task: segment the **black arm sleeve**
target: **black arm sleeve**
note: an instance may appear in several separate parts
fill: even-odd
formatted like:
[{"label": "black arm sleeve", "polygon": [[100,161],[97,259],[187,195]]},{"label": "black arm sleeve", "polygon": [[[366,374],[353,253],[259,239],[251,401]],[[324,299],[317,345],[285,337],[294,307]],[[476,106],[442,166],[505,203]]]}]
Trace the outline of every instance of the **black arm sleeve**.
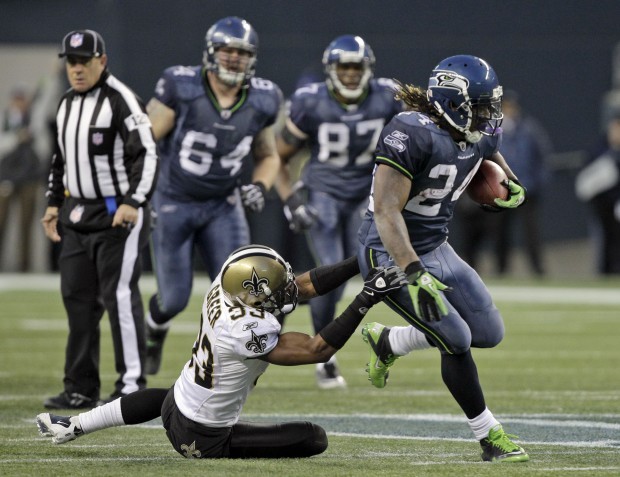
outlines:
[{"label": "black arm sleeve", "polygon": [[319,334],[327,344],[337,349],[341,349],[354,332],[369,309],[367,302],[359,294],[342,314],[322,329]]},{"label": "black arm sleeve", "polygon": [[359,265],[355,256],[353,256],[345,260],[332,265],[327,265],[315,268],[309,272],[311,281],[318,295],[323,295],[335,289],[360,272]]}]

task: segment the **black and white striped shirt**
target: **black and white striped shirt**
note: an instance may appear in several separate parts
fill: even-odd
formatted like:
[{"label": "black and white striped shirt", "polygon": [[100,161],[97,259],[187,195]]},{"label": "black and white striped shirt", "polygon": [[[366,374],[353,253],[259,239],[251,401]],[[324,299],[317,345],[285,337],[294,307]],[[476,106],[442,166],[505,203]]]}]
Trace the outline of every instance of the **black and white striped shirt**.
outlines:
[{"label": "black and white striped shirt", "polygon": [[153,135],[150,121],[141,102],[131,90],[106,70],[97,85],[86,93],[80,94],[71,89],[62,97],[56,116],[57,133],[55,153],[53,157],[47,196],[49,206],[61,207],[66,194],[77,199],[100,199],[114,197],[137,208],[145,203],[153,193],[158,170],[157,148]]}]

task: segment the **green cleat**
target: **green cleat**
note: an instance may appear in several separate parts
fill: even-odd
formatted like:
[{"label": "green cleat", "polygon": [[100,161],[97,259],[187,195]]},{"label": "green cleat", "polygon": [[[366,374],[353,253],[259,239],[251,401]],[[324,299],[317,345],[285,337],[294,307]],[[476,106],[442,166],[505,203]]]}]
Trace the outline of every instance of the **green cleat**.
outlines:
[{"label": "green cleat", "polygon": [[502,462],[524,462],[529,461],[529,456],[520,446],[514,443],[511,439],[518,437],[505,433],[501,425],[497,425],[490,430],[487,438],[481,440],[480,444],[483,450],[481,456],[483,461]]},{"label": "green cleat", "polygon": [[367,371],[369,375],[369,379],[374,387],[383,388],[386,386],[389,375],[389,369],[394,363],[398,357],[392,354],[387,339],[390,329],[379,323],[367,323],[362,330],[362,338],[370,347],[370,356]]}]

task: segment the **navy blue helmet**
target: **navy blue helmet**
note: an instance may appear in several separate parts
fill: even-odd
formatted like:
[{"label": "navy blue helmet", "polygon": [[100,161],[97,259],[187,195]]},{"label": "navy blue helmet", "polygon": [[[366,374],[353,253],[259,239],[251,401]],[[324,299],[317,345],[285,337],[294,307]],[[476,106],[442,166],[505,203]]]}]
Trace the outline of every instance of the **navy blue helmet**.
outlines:
[{"label": "navy blue helmet", "polygon": [[[375,61],[375,57],[370,46],[360,36],[350,35],[343,35],[333,40],[328,46],[324,52],[322,61],[327,79],[326,81],[329,88],[335,90],[342,96],[347,99],[357,99],[362,95],[368,86],[368,83],[373,76]],[[338,77],[336,68],[338,64],[346,64],[348,63],[359,63],[362,67],[362,77],[357,87],[353,89],[346,86],[342,83]]]},{"label": "navy blue helmet", "polygon": [[471,143],[478,142],[483,135],[493,135],[500,126],[503,116],[501,108],[501,103],[503,92],[495,72],[491,66],[484,60],[475,56],[467,55],[457,55],[442,60],[433,70],[430,77],[427,92],[428,100],[439,114],[454,128],[464,134],[466,140]]},{"label": "navy blue helmet", "polygon": [[[218,21],[210,27],[205,36],[205,48],[203,56],[203,61],[207,70],[212,71],[224,82],[232,85],[247,82],[255,73],[256,60],[258,48],[258,36],[254,29],[246,20],[234,16],[224,18]],[[230,71],[219,64],[216,52],[223,47],[235,48],[250,53],[250,58],[246,68],[242,71]]]}]

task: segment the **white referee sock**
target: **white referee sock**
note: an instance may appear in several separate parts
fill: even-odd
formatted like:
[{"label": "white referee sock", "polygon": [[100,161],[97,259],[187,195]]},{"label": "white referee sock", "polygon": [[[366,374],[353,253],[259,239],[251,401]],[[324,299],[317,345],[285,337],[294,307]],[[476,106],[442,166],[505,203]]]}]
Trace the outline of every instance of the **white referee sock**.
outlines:
[{"label": "white referee sock", "polygon": [[79,414],[80,425],[85,434],[106,428],[124,425],[125,423],[122,416],[120,398],[118,398],[111,402],[95,408],[87,412]]},{"label": "white referee sock", "polygon": [[397,356],[403,356],[414,350],[426,349],[431,347],[424,334],[412,326],[396,326],[390,328],[389,339],[390,345],[394,354]]},{"label": "white referee sock", "polygon": [[478,416],[472,419],[468,420],[469,425],[473,432],[476,439],[479,441],[487,437],[489,433],[489,430],[499,424],[500,424],[495,418],[489,409],[485,407],[485,410]]}]

